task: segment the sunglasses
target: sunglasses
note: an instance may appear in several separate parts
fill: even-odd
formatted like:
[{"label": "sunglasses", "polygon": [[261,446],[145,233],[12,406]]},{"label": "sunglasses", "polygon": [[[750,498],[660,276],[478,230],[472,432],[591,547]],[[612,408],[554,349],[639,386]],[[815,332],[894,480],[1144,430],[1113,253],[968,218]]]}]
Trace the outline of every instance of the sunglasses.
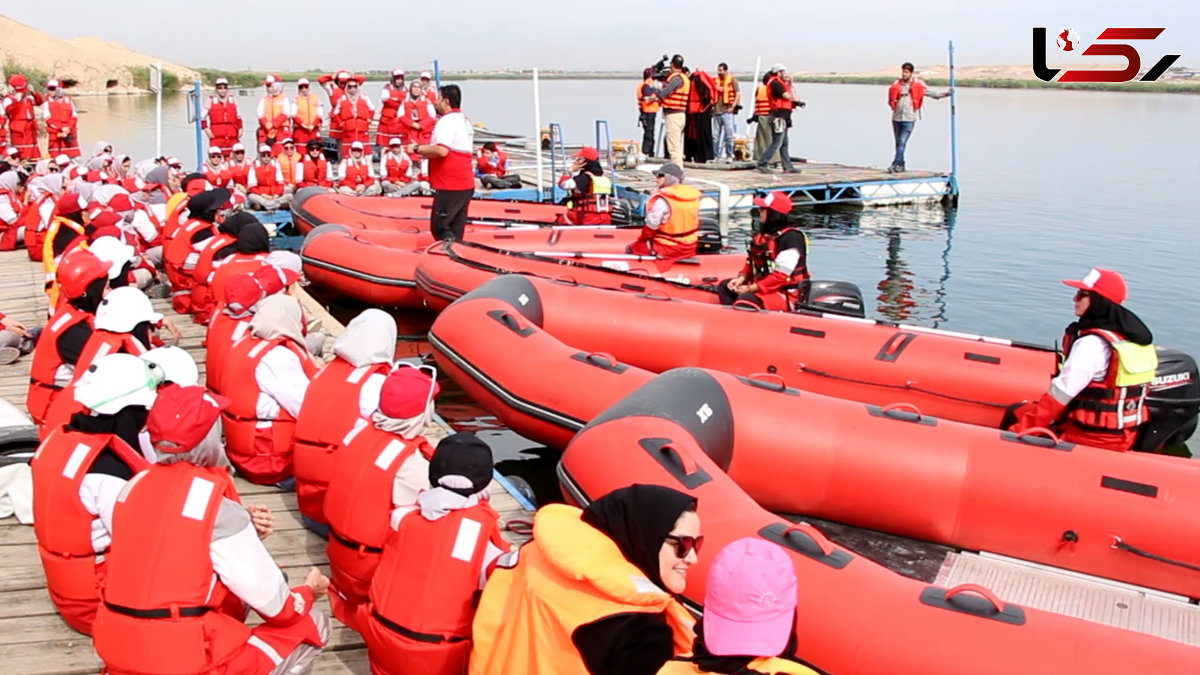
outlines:
[{"label": "sunglasses", "polygon": [[669,534],[665,536],[665,542],[673,544],[675,556],[680,559],[684,559],[694,550],[698,554],[701,549],[704,538],[703,536],[685,536]]},{"label": "sunglasses", "polygon": [[1087,298],[1091,297],[1091,292],[1083,290],[1078,290],[1074,296],[1074,300],[1078,301]]}]

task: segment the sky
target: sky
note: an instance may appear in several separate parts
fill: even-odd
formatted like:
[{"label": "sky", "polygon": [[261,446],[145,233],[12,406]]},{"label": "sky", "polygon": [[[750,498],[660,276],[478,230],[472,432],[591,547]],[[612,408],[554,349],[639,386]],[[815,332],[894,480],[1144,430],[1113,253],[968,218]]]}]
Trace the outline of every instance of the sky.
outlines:
[{"label": "sky", "polygon": [[111,3],[80,0],[49,2],[6,0],[0,14],[60,37],[97,36],[182,65],[236,70],[377,69],[428,67],[435,58],[448,70],[525,69],[628,70],[646,67],[664,53],[683,53],[692,65],[727,61],[736,72],[753,71],[757,57],[766,65],[781,62],[796,72],[869,72],[910,60],[919,65],[947,63],[947,40],[954,39],[958,65],[1029,64],[1032,26],[1045,26],[1051,34],[1072,27],[1086,44],[1107,27],[1167,27],[1156,41],[1140,46],[1144,61],[1156,62],[1161,54],[1183,54],[1178,64],[1200,66],[1200,3],[1193,0],[1102,0],[954,2],[946,0],[857,0],[837,3],[808,0],[780,0],[740,3],[727,0],[612,0],[586,4],[528,0],[505,3],[489,0],[457,0],[453,3],[370,0],[334,4],[326,0],[278,0],[274,2],[133,0]]}]

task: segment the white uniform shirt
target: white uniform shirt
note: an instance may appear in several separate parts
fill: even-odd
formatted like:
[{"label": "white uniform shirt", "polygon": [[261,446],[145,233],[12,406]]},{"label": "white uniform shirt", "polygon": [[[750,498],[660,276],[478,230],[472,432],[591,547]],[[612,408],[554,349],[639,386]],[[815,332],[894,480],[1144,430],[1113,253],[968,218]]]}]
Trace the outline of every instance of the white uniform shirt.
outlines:
[{"label": "white uniform shirt", "polygon": [[274,419],[279,417],[281,407],[294,417],[298,417],[310,380],[303,368],[298,356],[285,346],[276,346],[265,354],[255,369],[255,380],[260,392],[256,405],[256,416],[261,419]]},{"label": "white uniform shirt", "polygon": [[1109,367],[1112,349],[1104,339],[1096,335],[1085,335],[1076,340],[1071,347],[1069,354],[1060,372],[1051,382],[1051,392],[1058,401],[1065,404],[1072,400],[1092,382],[1103,380]]}]

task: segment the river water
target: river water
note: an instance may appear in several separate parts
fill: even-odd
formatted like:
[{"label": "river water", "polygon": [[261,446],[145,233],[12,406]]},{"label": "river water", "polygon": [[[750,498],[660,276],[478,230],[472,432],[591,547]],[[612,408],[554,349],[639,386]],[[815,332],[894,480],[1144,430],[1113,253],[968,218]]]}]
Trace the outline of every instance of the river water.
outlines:
[{"label": "river water", "polygon": [[[1196,268],[1200,229],[1194,207],[1200,181],[1200,96],[1040,90],[960,89],[957,98],[960,204],[954,211],[935,207],[854,210],[800,215],[811,239],[810,267],[815,277],[849,280],[863,288],[869,316],[1042,343],[1055,342],[1071,318],[1073,291],[1060,284],[1061,278],[1080,278],[1094,265],[1122,271],[1131,289],[1127,305],[1150,325],[1157,341],[1200,356],[1200,271]],[[791,139],[792,154],[823,162],[886,166],[892,157],[890,119],[884,86],[803,85],[798,89],[808,108],[797,112]],[[541,85],[542,123],[561,122],[568,142],[591,143],[595,119],[608,119],[614,139],[639,138],[632,81],[551,81]],[[154,101],[150,96],[78,99],[85,148],[100,137],[137,158],[154,152]],[[467,115],[499,132],[534,134],[532,83],[527,81],[461,81]],[[950,169],[950,99],[929,102],[908,146],[907,165],[914,169]],[[187,122],[185,96],[175,94],[164,99],[164,152],[194,162],[194,132]],[[257,90],[239,98],[251,139]],[[516,459],[520,442],[500,454]]]}]

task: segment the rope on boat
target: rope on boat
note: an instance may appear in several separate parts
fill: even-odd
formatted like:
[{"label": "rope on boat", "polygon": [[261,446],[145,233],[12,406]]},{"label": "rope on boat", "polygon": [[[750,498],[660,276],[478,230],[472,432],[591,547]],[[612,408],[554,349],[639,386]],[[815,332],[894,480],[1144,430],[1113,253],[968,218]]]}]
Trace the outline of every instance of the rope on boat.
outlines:
[{"label": "rope on boat", "polygon": [[1008,404],[957,396],[917,386],[910,381],[903,384],[893,384],[855,378],[834,374],[809,367],[802,363],[798,366],[801,372],[827,378],[865,385],[886,388],[917,392],[956,401],[999,408],[1007,408]]},{"label": "rope on boat", "polygon": [[1155,561],[1177,566],[1194,571],[1200,572],[1200,565],[1193,564],[1175,560],[1140,549],[1123,541],[1120,537],[1114,537],[1113,548],[1127,551],[1136,555],[1150,559]]}]

